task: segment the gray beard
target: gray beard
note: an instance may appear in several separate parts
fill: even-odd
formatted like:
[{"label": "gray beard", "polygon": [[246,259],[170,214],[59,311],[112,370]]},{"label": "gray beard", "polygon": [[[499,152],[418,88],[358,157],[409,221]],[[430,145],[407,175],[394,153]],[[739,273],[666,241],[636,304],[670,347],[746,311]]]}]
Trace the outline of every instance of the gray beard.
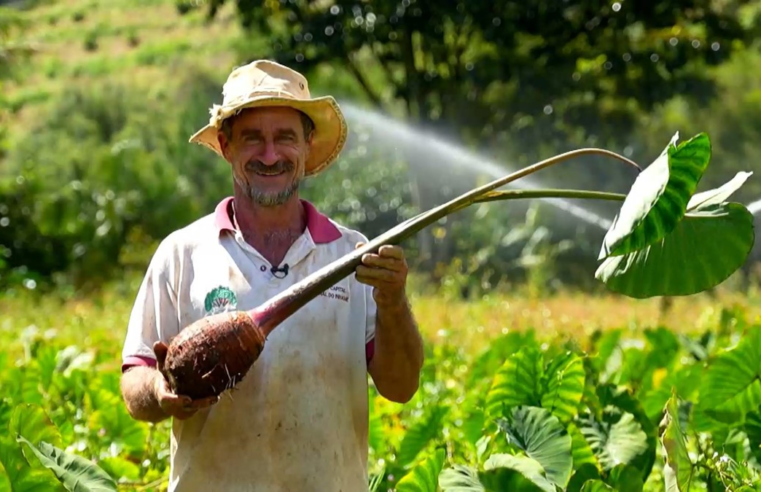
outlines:
[{"label": "gray beard", "polygon": [[287,202],[296,192],[299,188],[300,180],[297,178],[285,189],[277,193],[268,193],[259,191],[242,182],[236,177],[239,186],[245,191],[246,195],[259,205],[266,207],[273,207],[281,205]]}]

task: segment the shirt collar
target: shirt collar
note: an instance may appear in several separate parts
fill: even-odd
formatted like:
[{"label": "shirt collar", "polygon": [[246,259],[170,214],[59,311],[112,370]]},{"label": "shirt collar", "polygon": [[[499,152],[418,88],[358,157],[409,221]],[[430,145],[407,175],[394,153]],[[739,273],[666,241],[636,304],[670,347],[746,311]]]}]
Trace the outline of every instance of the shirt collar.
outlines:
[{"label": "shirt collar", "polygon": [[[322,214],[308,201],[301,199],[300,200],[305,209],[307,217],[307,227],[312,238],[316,244],[331,242],[340,238],[341,233],[328,217]],[[220,234],[226,230],[236,232],[231,219],[230,209],[233,199],[232,195],[222,200],[217,206],[215,210],[215,226]]]}]

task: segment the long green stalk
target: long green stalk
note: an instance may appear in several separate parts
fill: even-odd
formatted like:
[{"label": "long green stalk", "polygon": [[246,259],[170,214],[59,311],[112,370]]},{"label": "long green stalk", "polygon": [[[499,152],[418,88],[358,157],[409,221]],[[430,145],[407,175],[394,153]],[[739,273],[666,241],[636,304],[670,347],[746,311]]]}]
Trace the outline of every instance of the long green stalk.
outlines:
[{"label": "long green stalk", "polygon": [[473,201],[477,203],[517,199],[552,198],[589,199],[607,200],[612,201],[624,201],[627,195],[616,193],[580,190],[552,189],[533,189],[531,190],[522,190],[494,191],[486,193]]},{"label": "long green stalk", "polygon": [[[397,244],[443,217],[460,210],[476,202],[497,200],[500,194],[489,193],[498,188],[543,169],[575,157],[592,154],[605,155],[621,161],[642,171],[637,164],[618,154],[602,149],[591,148],[572,151],[544,160],[486,184],[402,223],[350,253],[326,266],[277,295],[249,313],[263,330],[265,336],[304,305],[343,278],[351,274],[360,263],[364,254],[377,252],[383,245]],[[535,190],[534,193],[543,193],[542,197],[558,197],[570,193],[573,198],[594,198],[613,199],[610,194],[599,195],[594,192],[586,192],[575,190],[558,190],[550,194],[550,190]],[[534,198],[528,190],[517,190],[513,192],[502,192],[501,199],[520,198]]]}]

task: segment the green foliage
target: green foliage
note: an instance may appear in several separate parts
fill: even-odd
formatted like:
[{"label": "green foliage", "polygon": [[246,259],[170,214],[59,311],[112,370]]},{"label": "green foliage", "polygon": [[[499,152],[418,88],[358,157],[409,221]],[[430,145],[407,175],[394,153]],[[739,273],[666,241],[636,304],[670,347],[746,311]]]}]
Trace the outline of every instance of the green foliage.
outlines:
[{"label": "green foliage", "polygon": [[624,255],[660,240],[672,232],[685,213],[689,200],[695,192],[701,178],[710,161],[710,141],[707,135],[701,134],[676,146],[678,135],[675,135],[670,143],[657,159],[638,176],[631,189],[612,228],[607,233],[599,258]]},{"label": "green foliage", "polygon": [[6,486],[8,490],[19,492],[39,490],[82,492],[117,492],[116,484],[112,478],[95,464],[73,453],[62,450],[59,429],[51,422],[42,408],[31,404],[19,404],[15,408],[7,428],[7,435],[0,436],[0,463],[5,471]]},{"label": "green foliage", "polygon": [[[405,406],[386,401],[370,386],[369,472],[374,490],[479,491],[527,490],[544,491],[616,490],[621,492],[666,491],[670,468],[679,474],[691,469],[691,487],[738,490],[754,486],[760,476],[761,407],[743,394],[759,376],[754,374],[755,352],[761,344],[761,328],[743,309],[729,307],[722,313],[717,312],[704,331],[681,331],[697,324],[694,318],[683,319],[678,333],[669,326],[657,326],[634,332],[615,328],[616,322],[586,338],[579,332],[572,343],[550,331],[538,333],[525,326],[513,326],[509,333],[489,339],[483,352],[471,352],[455,339],[440,337],[426,344],[426,361],[418,394]],[[0,433],[0,490],[12,480],[41,484],[52,490],[66,482],[55,477],[64,469],[77,473],[80,465],[97,464],[91,479],[117,483],[120,490],[161,489],[168,474],[170,421],[155,426],[131,419],[120,397],[118,363],[125,318],[136,284],[85,307],[79,301],[61,305],[45,295],[24,306],[5,300],[0,313],[0,427],[21,433],[37,450]],[[458,324],[459,340],[470,340],[478,325],[494,317],[490,300],[471,303],[467,322]],[[519,369],[516,390],[489,391],[511,382],[505,371],[532,366],[531,372]],[[437,321],[421,318],[421,327],[435,332]],[[689,462],[676,459],[686,451]]]},{"label": "green foliage", "polygon": [[725,201],[752,173],[742,172],[721,188],[693,194],[710,160],[710,141],[706,135],[702,134],[676,146],[674,139],[657,160],[642,172],[633,185],[604,241],[599,258],[603,261],[595,275],[614,291],[636,298],[695,294],[714,287],[725,280],[744,264],[753,246],[755,236],[753,215],[744,205]]}]

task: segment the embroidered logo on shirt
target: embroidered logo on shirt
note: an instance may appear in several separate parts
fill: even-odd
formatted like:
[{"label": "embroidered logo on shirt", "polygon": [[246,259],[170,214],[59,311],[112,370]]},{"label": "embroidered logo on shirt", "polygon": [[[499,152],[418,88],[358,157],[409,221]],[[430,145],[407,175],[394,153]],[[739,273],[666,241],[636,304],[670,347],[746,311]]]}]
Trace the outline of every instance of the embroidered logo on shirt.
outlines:
[{"label": "embroidered logo on shirt", "polygon": [[237,308],[237,298],[234,292],[228,288],[223,286],[220,286],[210,291],[206,296],[204,304],[206,315],[211,315],[220,313],[228,310]]}]

